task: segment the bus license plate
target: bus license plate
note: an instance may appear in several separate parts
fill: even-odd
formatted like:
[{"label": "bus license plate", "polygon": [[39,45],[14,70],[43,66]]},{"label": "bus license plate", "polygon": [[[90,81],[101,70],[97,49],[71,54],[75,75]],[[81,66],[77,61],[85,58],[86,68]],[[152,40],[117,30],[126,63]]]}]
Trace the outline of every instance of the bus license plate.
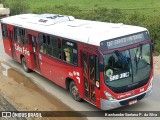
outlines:
[{"label": "bus license plate", "polygon": [[130,101],[129,104],[130,105],[136,104],[137,102],[137,100],[132,100],[134,101]]}]

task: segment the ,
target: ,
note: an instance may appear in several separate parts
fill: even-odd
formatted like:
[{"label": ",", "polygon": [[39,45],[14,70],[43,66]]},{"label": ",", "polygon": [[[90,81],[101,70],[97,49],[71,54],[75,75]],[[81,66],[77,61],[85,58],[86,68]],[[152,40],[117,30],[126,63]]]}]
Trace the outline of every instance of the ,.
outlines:
[{"label": ",", "polygon": [[135,104],[140,100],[150,95],[152,91],[153,70],[152,45],[148,30],[142,27],[122,24],[123,23],[110,23],[76,19],[72,16],[52,14],[22,14],[3,18],[1,21],[3,40],[5,52],[12,58],[21,64],[26,72],[34,71],[54,82],[58,85],[70,91],[72,98],[77,101],[85,100],[101,109],[106,110],[117,108],[123,106]]}]

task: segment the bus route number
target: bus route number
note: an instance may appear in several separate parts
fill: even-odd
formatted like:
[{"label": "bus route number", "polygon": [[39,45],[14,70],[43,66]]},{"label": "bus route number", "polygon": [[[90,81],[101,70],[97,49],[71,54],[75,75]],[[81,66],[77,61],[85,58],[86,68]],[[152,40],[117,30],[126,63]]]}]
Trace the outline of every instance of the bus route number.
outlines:
[{"label": "bus route number", "polygon": [[110,81],[112,81],[120,79],[129,77],[129,72],[124,72],[126,73],[120,73],[122,74],[110,76]]}]

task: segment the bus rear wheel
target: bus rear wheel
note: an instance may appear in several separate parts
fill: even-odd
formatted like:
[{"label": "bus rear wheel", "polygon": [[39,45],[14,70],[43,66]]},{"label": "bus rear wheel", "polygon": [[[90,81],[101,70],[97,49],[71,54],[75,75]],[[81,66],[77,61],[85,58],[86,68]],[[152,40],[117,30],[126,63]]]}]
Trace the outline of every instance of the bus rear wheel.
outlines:
[{"label": "bus rear wheel", "polygon": [[82,98],[80,98],[77,86],[76,86],[75,82],[71,81],[70,84],[70,93],[72,96],[72,97],[74,100],[79,102],[82,101]]},{"label": "bus rear wheel", "polygon": [[22,66],[24,70],[24,71],[28,73],[31,72],[31,69],[28,68],[27,65],[25,57],[22,57],[21,64],[22,62]]}]

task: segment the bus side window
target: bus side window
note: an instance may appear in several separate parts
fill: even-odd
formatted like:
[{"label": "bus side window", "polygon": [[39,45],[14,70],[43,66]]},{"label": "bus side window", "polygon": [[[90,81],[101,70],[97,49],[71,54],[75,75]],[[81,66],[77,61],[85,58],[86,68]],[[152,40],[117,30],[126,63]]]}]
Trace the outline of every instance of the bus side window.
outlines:
[{"label": "bus side window", "polygon": [[20,36],[19,34],[20,38],[20,39],[19,43],[22,45],[25,45],[25,36],[26,32],[25,31],[27,30],[20,28],[19,27],[19,32]]},{"label": "bus side window", "polygon": [[41,33],[39,33],[38,37],[40,45],[40,52],[44,54],[48,53],[47,52],[47,44],[46,35]]},{"label": "bus side window", "polygon": [[25,32],[24,35],[24,45],[27,46],[28,46],[28,37],[27,30],[23,31]]},{"label": "bus side window", "polygon": [[63,60],[64,60],[69,63],[77,66],[78,64],[78,59],[77,44],[76,43],[68,41],[63,39],[62,43],[63,49],[62,47],[63,53]]},{"label": "bus side window", "polygon": [[64,51],[64,60],[69,63],[71,63],[71,52],[70,48],[67,48],[67,47],[63,49]]},{"label": "bus side window", "polygon": [[40,46],[40,52],[43,53],[43,34],[39,33],[38,38],[38,39]]},{"label": "bus side window", "polygon": [[47,35],[40,33],[39,32],[38,38],[40,45],[40,52],[44,54],[48,54],[49,56],[54,57],[60,59],[61,59],[61,40],[56,37],[51,35]]},{"label": "bus side window", "polygon": [[77,49],[73,49],[73,57],[72,55],[73,59],[73,64],[76,65],[78,64],[78,53]]},{"label": "bus side window", "polygon": [[20,45],[24,45],[27,46],[28,44],[28,40],[27,33],[26,29],[15,27],[14,30],[14,41],[18,42]]},{"label": "bus side window", "polygon": [[48,35],[46,36],[47,40],[47,54],[51,56],[52,56],[53,52],[52,54],[53,50],[51,49],[53,49],[52,45],[51,42],[52,44],[51,37]]},{"label": "bus side window", "polygon": [[61,52],[62,54],[61,49],[61,39],[59,38],[57,38],[57,56],[60,60],[61,58]]},{"label": "bus side window", "polygon": [[9,39],[13,40],[13,31],[9,30]]},{"label": "bus side window", "polygon": [[2,35],[4,38],[8,38],[8,29],[6,24],[2,24]]},{"label": "bus side window", "polygon": [[46,38],[46,36],[47,35],[43,34],[43,44],[42,42],[43,48],[43,53],[46,54],[47,52],[47,51]]},{"label": "bus side window", "polygon": [[20,31],[18,27],[15,27],[14,30],[14,40],[19,43],[20,43]]},{"label": "bus side window", "polygon": [[17,27],[14,27],[14,41],[17,42],[17,36],[18,32],[17,34],[18,30],[17,32]]},{"label": "bus side window", "polygon": [[54,36],[52,36],[52,43],[53,51],[53,55],[52,56],[59,59],[59,55],[57,51],[58,51],[58,38]]}]

